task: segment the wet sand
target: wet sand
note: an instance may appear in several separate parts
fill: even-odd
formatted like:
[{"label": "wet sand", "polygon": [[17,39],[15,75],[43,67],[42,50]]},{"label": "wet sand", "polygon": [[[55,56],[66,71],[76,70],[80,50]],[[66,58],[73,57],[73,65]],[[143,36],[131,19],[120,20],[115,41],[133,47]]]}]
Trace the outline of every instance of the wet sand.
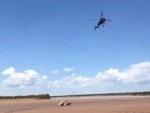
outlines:
[{"label": "wet sand", "polygon": [[[150,113],[150,96],[126,96],[116,96],[112,97],[110,96],[108,97],[86,97],[62,98],[53,98],[49,100],[44,100],[28,99],[10,100],[0,100],[0,113]],[[61,107],[57,104],[62,100],[72,102],[72,105],[70,106],[65,106]]]}]

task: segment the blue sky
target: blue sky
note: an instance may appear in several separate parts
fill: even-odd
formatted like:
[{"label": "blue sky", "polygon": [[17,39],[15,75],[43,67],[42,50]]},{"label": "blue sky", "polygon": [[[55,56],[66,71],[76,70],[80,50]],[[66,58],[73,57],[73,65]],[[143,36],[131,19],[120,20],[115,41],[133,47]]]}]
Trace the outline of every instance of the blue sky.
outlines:
[{"label": "blue sky", "polygon": [[[13,95],[26,94],[49,93],[52,95],[59,95],[77,93],[77,94],[90,93],[124,92],[131,91],[142,91],[149,90],[150,84],[150,44],[149,46],[150,38],[150,0],[112,0],[85,0],[60,0],[0,0],[0,58],[0,95]],[[104,17],[113,20],[106,23],[105,27],[98,29],[95,32],[94,27],[98,21],[88,21],[92,19],[99,19],[102,10],[104,13]]]}]

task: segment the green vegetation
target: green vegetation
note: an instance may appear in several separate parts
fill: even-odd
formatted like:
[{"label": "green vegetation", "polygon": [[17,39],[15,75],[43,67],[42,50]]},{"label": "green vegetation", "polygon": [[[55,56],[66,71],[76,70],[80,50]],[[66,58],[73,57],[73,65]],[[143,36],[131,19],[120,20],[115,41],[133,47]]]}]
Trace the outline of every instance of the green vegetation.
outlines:
[{"label": "green vegetation", "polygon": [[49,94],[45,94],[33,95],[28,95],[20,96],[22,95],[14,96],[0,96],[0,99],[47,99],[59,97],[84,97],[88,96],[86,97],[91,96],[150,96],[150,91],[147,91],[143,92],[132,92],[118,93],[110,93],[96,94],[80,94],[68,95],[54,96],[50,96]]},{"label": "green vegetation", "polygon": [[20,96],[22,95],[14,96],[0,96],[0,99],[50,99],[50,95],[48,94],[41,94],[37,95],[30,95]]},{"label": "green vegetation", "polygon": [[80,97],[93,96],[145,96],[149,95],[150,97],[150,91],[145,91],[147,92],[132,92],[118,93],[111,93],[97,94],[82,94],[68,95],[54,96],[50,96],[55,98],[58,97]]}]

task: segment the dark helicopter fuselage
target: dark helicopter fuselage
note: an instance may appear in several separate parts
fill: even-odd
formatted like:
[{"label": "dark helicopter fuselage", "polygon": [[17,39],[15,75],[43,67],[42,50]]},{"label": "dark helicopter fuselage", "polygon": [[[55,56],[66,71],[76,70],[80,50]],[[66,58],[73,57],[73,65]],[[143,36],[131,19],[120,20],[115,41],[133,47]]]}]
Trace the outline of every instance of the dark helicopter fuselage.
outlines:
[{"label": "dark helicopter fuselage", "polygon": [[106,20],[105,18],[100,18],[100,20],[97,25],[98,26],[104,24]]},{"label": "dark helicopter fuselage", "polygon": [[101,12],[101,16],[99,20],[99,21],[95,27],[94,25],[95,30],[98,28],[102,27],[100,26],[104,27],[106,23],[106,21],[112,21],[105,18],[103,18],[103,11]]},{"label": "dark helicopter fuselage", "polygon": [[95,31],[98,27],[99,28],[100,25],[104,26],[104,25],[106,21],[106,19],[104,18],[100,18],[99,22],[98,22],[96,27],[95,25]]}]

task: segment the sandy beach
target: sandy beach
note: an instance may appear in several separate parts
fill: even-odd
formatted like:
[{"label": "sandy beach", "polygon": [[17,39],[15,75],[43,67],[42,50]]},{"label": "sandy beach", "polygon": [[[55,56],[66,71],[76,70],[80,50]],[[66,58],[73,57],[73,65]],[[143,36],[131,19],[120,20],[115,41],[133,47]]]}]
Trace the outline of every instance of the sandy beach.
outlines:
[{"label": "sandy beach", "polygon": [[[150,96],[115,96],[113,97],[110,96],[106,97],[84,97],[64,98],[53,98],[49,100],[44,100],[28,99],[8,100],[0,100],[0,113],[150,113]],[[62,107],[57,104],[62,100],[72,102],[72,105],[70,106],[64,106]]]}]

